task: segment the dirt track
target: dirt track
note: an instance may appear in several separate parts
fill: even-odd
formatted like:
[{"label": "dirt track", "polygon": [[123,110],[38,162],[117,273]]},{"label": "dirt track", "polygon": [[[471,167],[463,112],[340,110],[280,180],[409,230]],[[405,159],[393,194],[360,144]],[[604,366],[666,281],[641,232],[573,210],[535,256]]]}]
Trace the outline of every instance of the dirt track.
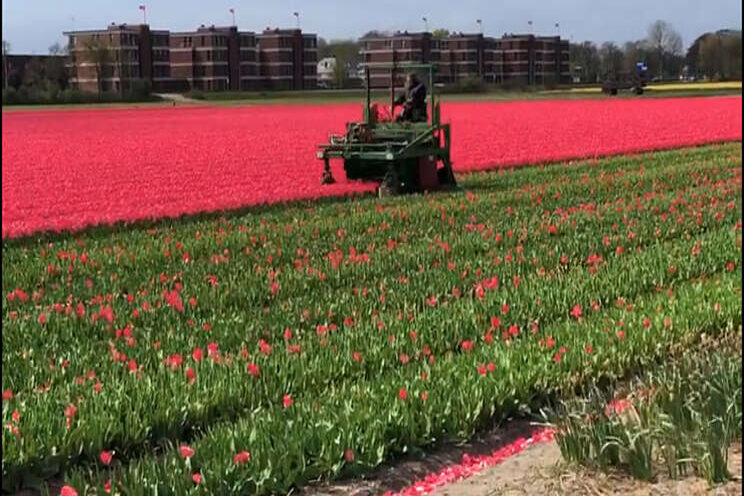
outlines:
[{"label": "dirt track", "polygon": [[[561,459],[559,449],[555,443],[543,443],[535,445],[495,466],[485,469],[471,477],[443,487],[431,494],[438,496],[513,496],[534,495],[547,496],[567,494],[601,496],[613,494],[624,494],[633,496],[722,495],[742,495],[742,443],[731,446],[729,463],[730,471],[737,479],[723,486],[712,488],[704,480],[694,477],[678,481],[669,480],[662,476],[653,483],[640,482],[620,473],[605,473],[567,466]],[[298,493],[304,496],[378,495],[390,490],[394,491],[403,489],[424,476],[461,461],[463,453],[474,454],[489,453],[521,436],[526,437],[530,435],[530,426],[525,422],[516,422],[503,429],[496,429],[462,446],[448,446],[437,449],[423,457],[407,457],[394,464],[380,468],[364,480],[353,480],[308,487]]]},{"label": "dirt track", "polygon": [[569,467],[561,463],[559,449],[555,443],[536,445],[521,453],[468,479],[463,480],[432,493],[436,496],[490,496],[501,495],[506,496],[539,495],[599,495],[622,494],[636,496],[669,495],[742,495],[741,483],[742,471],[741,444],[734,446],[730,452],[730,470],[738,479],[720,487],[711,488],[705,480],[693,477],[678,481],[669,480],[662,477],[655,483],[648,483],[637,481],[623,474],[610,474]]}]

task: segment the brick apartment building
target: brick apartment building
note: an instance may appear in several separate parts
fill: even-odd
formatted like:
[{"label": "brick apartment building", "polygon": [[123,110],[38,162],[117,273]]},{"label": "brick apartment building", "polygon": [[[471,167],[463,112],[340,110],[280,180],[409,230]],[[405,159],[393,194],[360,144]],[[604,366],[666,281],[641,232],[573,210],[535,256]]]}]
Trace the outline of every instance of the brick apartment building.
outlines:
[{"label": "brick apartment building", "polygon": [[[370,79],[373,87],[389,85],[389,75],[378,69],[379,65],[394,61],[402,66],[406,63],[432,63],[438,66],[436,81],[443,83],[454,83],[469,78],[477,78],[489,83],[520,85],[570,84],[569,55],[569,43],[557,36],[545,37],[531,35],[505,35],[501,38],[486,37],[482,34],[470,34],[456,33],[443,38],[435,38],[429,33],[409,33],[405,32],[386,37],[370,37],[362,40],[361,53],[364,65],[370,69]],[[402,75],[396,83],[401,85]]]},{"label": "brick apartment building", "polygon": [[432,57],[431,62],[439,65],[437,77],[439,82],[452,83],[468,78],[483,78],[486,69],[485,62],[487,54],[486,49],[489,39],[480,34],[452,34],[446,38],[433,41],[438,45]]},{"label": "brick apartment building", "polygon": [[170,34],[170,49],[171,85],[174,90],[187,90],[193,88],[209,91],[218,91],[248,89],[254,89],[250,83],[255,83],[256,69],[255,36],[251,33],[241,33],[234,27],[208,27],[203,26],[192,32],[175,32]]},{"label": "brick apartment building", "polygon": [[[432,49],[433,41],[438,45],[441,40],[432,40],[431,33],[410,33],[404,32],[388,37],[369,37],[361,40],[361,47],[362,63],[364,67],[368,67],[370,72],[370,82],[372,87],[384,87],[389,85],[390,77],[389,72],[383,69],[379,69],[379,65],[394,63],[402,65],[406,64],[427,63],[432,61]],[[397,74],[396,85],[400,85],[404,76],[403,74]]]},{"label": "brick apartment building", "polygon": [[[276,89],[305,89],[317,87],[317,36],[296,30],[268,29],[259,34],[240,31],[234,26],[228,27],[202,26],[193,31],[185,32],[151,31],[147,25],[113,25],[104,30],[64,32],[70,41],[70,54],[71,83],[81,90],[94,92],[99,90],[110,91],[125,89],[128,82],[141,79],[149,82],[154,91],[184,91],[195,88],[207,91]],[[103,66],[97,61],[90,47],[91,42],[104,46],[107,52]]]},{"label": "brick apartment building", "polygon": [[273,89],[312,89],[317,87],[317,36],[313,34],[304,34],[298,29],[267,29],[256,36],[258,48],[258,56],[260,75],[262,83],[265,87]]},{"label": "brick apartment building", "polygon": [[134,81],[145,80],[156,90],[164,88],[170,79],[170,51],[168,31],[152,30],[146,25],[119,25],[113,24],[104,30],[76,31],[63,33],[69,37],[69,60],[70,82],[75,88],[90,92],[127,90]]}]

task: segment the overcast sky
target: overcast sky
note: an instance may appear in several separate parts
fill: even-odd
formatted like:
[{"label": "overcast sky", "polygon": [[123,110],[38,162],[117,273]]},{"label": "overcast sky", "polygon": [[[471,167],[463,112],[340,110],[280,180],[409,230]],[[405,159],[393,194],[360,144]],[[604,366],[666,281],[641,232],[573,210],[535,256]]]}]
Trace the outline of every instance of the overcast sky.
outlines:
[{"label": "overcast sky", "polygon": [[266,27],[291,27],[296,24],[292,12],[299,11],[302,30],[313,32],[327,39],[357,37],[370,29],[419,31],[424,29],[423,17],[427,17],[430,29],[441,27],[457,31],[477,31],[476,19],[482,19],[484,33],[497,37],[506,32],[528,32],[528,21],[532,20],[534,33],[555,35],[557,22],[561,36],[581,40],[624,42],[644,37],[648,24],[657,19],[667,20],[679,31],[686,47],[701,33],[722,28],[741,28],[742,0],[455,0],[202,0],[2,0],[2,37],[11,43],[12,53],[45,53],[50,45],[63,39],[62,30],[100,28],[112,22],[138,23],[143,20],[138,5],[147,4],[147,22],[155,29],[190,30],[201,24],[229,25],[231,21],[230,7],[235,9],[239,29],[258,31]]}]

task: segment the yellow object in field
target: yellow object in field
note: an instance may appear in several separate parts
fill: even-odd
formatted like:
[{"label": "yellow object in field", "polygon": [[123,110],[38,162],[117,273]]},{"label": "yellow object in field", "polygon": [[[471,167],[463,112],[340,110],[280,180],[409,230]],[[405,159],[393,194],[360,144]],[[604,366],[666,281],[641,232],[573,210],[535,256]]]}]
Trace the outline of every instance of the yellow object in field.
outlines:
[{"label": "yellow object in field", "polygon": [[695,82],[685,83],[653,84],[648,85],[647,89],[655,91],[660,91],[671,90],[675,91],[684,90],[717,90],[742,89],[742,81],[734,81],[732,82]]}]

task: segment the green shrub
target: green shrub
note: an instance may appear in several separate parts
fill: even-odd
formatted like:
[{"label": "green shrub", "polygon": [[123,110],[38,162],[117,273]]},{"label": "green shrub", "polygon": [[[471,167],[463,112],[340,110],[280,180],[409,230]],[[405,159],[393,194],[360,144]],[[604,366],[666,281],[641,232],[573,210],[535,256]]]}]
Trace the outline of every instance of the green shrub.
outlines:
[{"label": "green shrub", "polygon": [[483,82],[481,78],[475,77],[469,77],[455,83],[447,84],[443,87],[441,92],[442,94],[453,93],[482,93],[487,91],[487,85]]},{"label": "green shrub", "polygon": [[33,105],[95,103],[139,102],[156,101],[161,98],[152,95],[149,83],[142,81],[137,81],[127,93],[123,94],[111,92],[105,92],[100,94],[71,89],[60,90],[57,86],[50,86],[43,88],[32,86],[22,86],[17,89],[11,87],[2,91],[2,105]]},{"label": "green shrub", "polygon": [[202,90],[198,89],[192,89],[185,94],[187,98],[199,100],[205,100],[206,96]]}]

